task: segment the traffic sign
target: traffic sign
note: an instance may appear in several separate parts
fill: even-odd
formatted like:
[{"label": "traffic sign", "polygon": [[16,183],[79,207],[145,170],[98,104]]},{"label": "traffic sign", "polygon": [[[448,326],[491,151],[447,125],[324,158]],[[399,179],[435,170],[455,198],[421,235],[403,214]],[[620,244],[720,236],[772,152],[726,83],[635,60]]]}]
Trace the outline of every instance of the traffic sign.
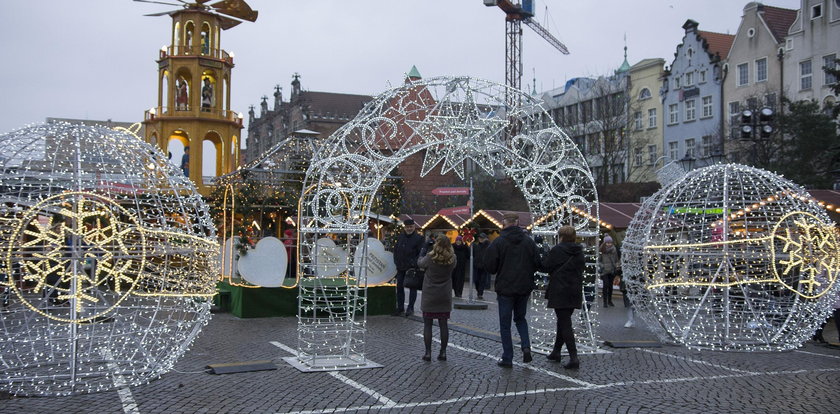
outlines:
[{"label": "traffic sign", "polygon": [[439,187],[432,190],[432,194],[440,196],[466,195],[470,195],[470,191],[469,187]]}]

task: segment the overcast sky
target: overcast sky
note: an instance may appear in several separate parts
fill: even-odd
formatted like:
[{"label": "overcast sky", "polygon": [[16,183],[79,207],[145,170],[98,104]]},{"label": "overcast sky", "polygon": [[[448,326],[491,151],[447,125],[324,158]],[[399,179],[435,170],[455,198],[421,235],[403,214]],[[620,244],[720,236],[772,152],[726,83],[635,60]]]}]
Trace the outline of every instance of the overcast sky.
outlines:
[{"label": "overcast sky", "polygon": [[[288,98],[292,73],[299,72],[304,90],[377,95],[389,87],[399,85],[413,64],[425,78],[442,75],[467,75],[504,83],[505,14],[496,7],[484,7],[482,0],[247,0],[260,13],[256,23],[245,23],[222,33],[222,49],[236,53],[232,81],[232,109],[246,114],[250,105],[258,106],[262,95],[272,95],[274,85],[279,84]],[[159,49],[170,42],[170,17],[146,17],[142,15],[169,10],[170,6],[121,0],[4,0],[0,23],[2,98],[0,102],[0,134],[50,117],[79,118],[137,122],[157,101],[157,58]],[[735,33],[746,1],[728,0],[536,0],[536,19],[567,45],[571,55],[562,55],[524,25],[523,56],[524,80],[529,89],[535,72],[538,91],[560,86],[569,78],[610,73],[621,64],[625,33],[630,64],[645,58],[663,57],[669,65],[684,32],[681,27],[688,17],[699,22],[701,30]],[[800,0],[772,0],[766,4],[793,9],[799,8]]]}]

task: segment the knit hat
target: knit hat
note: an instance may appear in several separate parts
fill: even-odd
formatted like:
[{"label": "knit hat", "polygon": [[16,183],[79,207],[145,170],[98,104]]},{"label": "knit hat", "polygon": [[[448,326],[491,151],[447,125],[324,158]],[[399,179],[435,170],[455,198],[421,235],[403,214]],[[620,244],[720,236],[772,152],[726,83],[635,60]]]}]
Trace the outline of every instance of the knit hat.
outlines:
[{"label": "knit hat", "polygon": [[613,240],[611,236],[607,235],[604,238],[604,243],[610,242],[611,244],[613,241]]},{"label": "knit hat", "polygon": [[415,221],[412,219],[407,219],[402,223],[407,226],[408,225],[415,225]]}]

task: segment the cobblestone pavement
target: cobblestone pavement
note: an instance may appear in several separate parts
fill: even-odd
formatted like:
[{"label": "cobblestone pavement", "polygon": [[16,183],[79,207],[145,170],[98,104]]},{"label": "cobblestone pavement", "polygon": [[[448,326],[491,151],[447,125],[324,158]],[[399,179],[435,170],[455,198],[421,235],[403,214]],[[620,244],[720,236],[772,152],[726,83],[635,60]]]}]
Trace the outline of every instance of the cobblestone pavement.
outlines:
[{"label": "cobblestone pavement", "polygon": [[[383,368],[329,372],[301,373],[284,361],[296,347],[296,318],[237,319],[229,314],[216,314],[186,355],[176,365],[176,370],[150,383],[102,393],[64,397],[25,397],[0,400],[0,413],[318,413],[379,411],[421,413],[428,412],[629,413],[764,413],[773,412],[820,413],[837,412],[840,401],[840,347],[809,343],[797,351],[778,353],[748,353],[702,352],[669,345],[658,348],[603,348],[602,352],[582,356],[580,371],[569,371],[537,354],[531,364],[522,363],[518,352],[512,369],[497,368],[495,362],[501,352],[495,302],[488,301],[488,310],[454,310],[447,361],[423,362],[422,325],[419,318],[376,316],[368,317],[367,356]],[[623,328],[625,309],[620,306],[600,310],[600,340],[645,341],[656,339],[642,326]],[[207,374],[203,368],[211,364],[254,360],[274,360],[278,370],[220,375]],[[837,332],[831,326],[824,332],[827,339],[837,340]]]}]

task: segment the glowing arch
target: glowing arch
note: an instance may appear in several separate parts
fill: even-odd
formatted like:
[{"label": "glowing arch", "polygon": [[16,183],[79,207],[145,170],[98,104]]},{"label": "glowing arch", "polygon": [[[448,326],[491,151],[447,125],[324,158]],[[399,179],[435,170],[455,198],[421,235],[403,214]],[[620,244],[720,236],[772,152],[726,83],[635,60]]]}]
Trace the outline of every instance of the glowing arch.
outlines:
[{"label": "glowing arch", "polygon": [[[306,190],[300,200],[298,269],[299,281],[299,349],[297,361],[309,370],[327,370],[368,365],[364,352],[365,318],[365,274],[355,275],[352,269],[367,269],[366,254],[361,254],[362,263],[353,265],[356,249],[366,249],[367,220],[375,194],[389,173],[412,154],[426,151],[421,176],[439,168],[442,173],[452,171],[464,178],[463,163],[468,159],[489,173],[503,172],[516,182],[536,217],[550,217],[532,227],[533,233],[553,236],[561,225],[574,225],[581,236],[594,238],[598,233],[597,225],[574,212],[581,210],[598,217],[595,183],[585,159],[572,140],[552,122],[550,117],[535,98],[492,82],[465,77],[440,77],[415,82],[384,92],[366,105],[354,120],[344,126],[326,140],[312,161],[303,185]],[[317,269],[323,266],[318,240],[331,237],[348,259],[337,263],[345,266],[338,276],[319,277]],[[594,328],[589,312],[580,312],[580,343],[595,346]],[[505,107],[505,96],[512,93],[521,95],[519,107]],[[535,346],[550,339],[536,334],[533,342]],[[551,314],[550,333],[555,332]],[[597,257],[593,247],[589,258]],[[544,305],[534,309],[544,313]]]}]

